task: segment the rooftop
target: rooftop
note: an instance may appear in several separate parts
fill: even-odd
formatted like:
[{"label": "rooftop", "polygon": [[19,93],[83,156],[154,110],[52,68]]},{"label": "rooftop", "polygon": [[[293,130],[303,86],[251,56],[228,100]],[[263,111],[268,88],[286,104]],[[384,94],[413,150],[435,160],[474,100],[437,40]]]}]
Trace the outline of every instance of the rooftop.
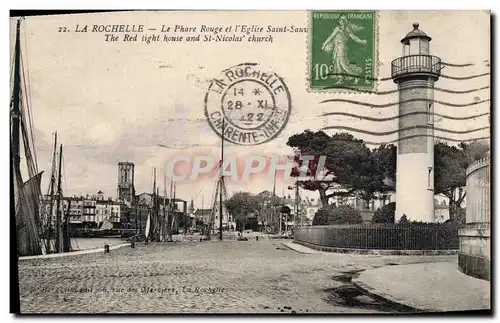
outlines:
[{"label": "rooftop", "polygon": [[407,42],[411,39],[416,38],[421,38],[431,41],[431,37],[430,37],[424,32],[419,29],[419,24],[420,23],[416,22],[412,24],[414,29],[407,34],[401,41],[403,43]]},{"label": "rooftop", "polygon": [[212,211],[212,209],[197,209],[194,213],[195,216],[201,216],[210,215]]}]

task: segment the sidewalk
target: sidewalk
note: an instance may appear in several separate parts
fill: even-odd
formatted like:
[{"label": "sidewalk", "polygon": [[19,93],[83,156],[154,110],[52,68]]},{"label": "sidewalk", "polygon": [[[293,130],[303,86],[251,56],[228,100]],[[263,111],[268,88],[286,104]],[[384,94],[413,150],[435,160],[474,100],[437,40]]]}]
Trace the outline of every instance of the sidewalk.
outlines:
[{"label": "sidewalk", "polygon": [[323,253],[315,250],[301,245],[293,242],[294,241],[290,241],[288,242],[284,242],[281,244],[288,248],[297,252],[306,254]]},{"label": "sidewalk", "polygon": [[490,282],[465,275],[459,271],[456,262],[439,262],[437,263],[424,263],[383,267],[362,272],[359,277],[352,280],[354,284],[368,294],[421,311],[463,311],[468,310],[491,309],[490,296]]},{"label": "sidewalk", "polygon": [[[42,259],[59,258],[69,256],[82,255],[96,253],[103,253],[104,251],[104,247],[100,248],[90,249],[68,252],[57,253],[51,254],[31,256],[25,256],[19,257],[19,261],[27,260]],[[130,246],[130,243],[123,243],[121,244],[109,246],[110,251],[118,249],[123,247]]]}]

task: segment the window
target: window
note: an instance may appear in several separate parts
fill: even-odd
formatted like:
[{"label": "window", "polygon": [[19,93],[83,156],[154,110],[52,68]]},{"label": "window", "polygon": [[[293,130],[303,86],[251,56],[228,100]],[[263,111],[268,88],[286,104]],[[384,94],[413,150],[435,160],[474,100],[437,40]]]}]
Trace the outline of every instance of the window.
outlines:
[{"label": "window", "polygon": [[429,167],[428,170],[428,188],[431,189],[433,188],[432,183],[432,167]]},{"label": "window", "polygon": [[433,103],[429,102],[427,105],[427,120],[428,124],[433,125],[434,123],[434,118]]}]

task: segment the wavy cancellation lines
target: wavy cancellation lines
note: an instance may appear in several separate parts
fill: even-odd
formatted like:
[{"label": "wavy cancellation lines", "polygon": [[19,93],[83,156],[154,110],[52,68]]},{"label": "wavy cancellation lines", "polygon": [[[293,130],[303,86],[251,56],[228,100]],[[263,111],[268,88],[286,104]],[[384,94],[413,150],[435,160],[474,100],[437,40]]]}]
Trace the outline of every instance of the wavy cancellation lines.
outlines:
[{"label": "wavy cancellation lines", "polygon": [[[357,78],[361,80],[365,80],[381,82],[392,81],[392,77],[390,76],[378,78],[368,77],[361,75],[342,73],[328,73],[328,74],[323,75],[327,77],[332,76],[340,76],[348,78],[349,77],[353,78]],[[455,80],[469,80],[478,78],[490,75],[490,72],[484,72],[480,73],[476,73],[468,74],[461,76],[455,75],[451,75],[444,73],[440,73],[440,78]]]},{"label": "wavy cancellation lines", "polygon": [[423,102],[421,101],[433,102],[444,106],[455,107],[468,107],[477,105],[485,102],[489,102],[491,99],[487,99],[470,102],[464,103],[454,103],[443,101],[438,100],[418,99],[411,99],[391,102],[383,104],[378,104],[348,99],[327,99],[320,102],[320,103],[324,103],[337,102],[346,103],[373,108],[386,108],[390,107],[397,106],[401,103],[416,102]]},{"label": "wavy cancellation lines", "polygon": [[[321,117],[328,118],[329,125],[320,130],[329,130],[346,131],[364,135],[379,137],[398,135],[403,131],[418,128],[432,127],[438,133],[434,137],[438,139],[454,142],[488,139],[490,134],[485,132],[490,129],[489,122],[490,111],[480,111],[480,107],[489,106],[490,98],[482,99],[476,95],[473,100],[465,99],[464,95],[490,89],[490,86],[478,86],[476,81],[473,86],[459,90],[453,88],[433,87],[434,91],[448,94],[447,100],[432,100],[434,106],[432,111],[433,125],[445,120],[458,121],[458,127],[451,128],[425,125],[387,131],[385,123],[389,126],[400,118],[407,116],[423,114],[428,115],[428,112],[412,112],[399,115],[392,108],[393,115],[373,116],[374,111],[385,111],[389,108],[397,107],[400,103],[424,101],[431,102],[426,99],[409,99],[402,101],[397,101],[393,96],[398,93],[398,89],[377,92],[372,94],[379,98],[377,103],[371,98],[368,102],[355,99],[351,96],[347,98],[340,95],[333,98],[327,98],[320,102],[327,107]],[[441,74],[441,77],[453,80],[447,83],[464,85],[463,81],[488,76],[490,72],[457,76]],[[368,144],[395,143],[401,140],[428,135],[421,134],[402,137],[387,141],[364,141]],[[443,65],[454,69],[478,65],[471,63],[458,64],[452,63],[443,63]],[[346,87],[351,92],[365,92],[354,89]],[[393,80],[389,77],[378,79],[378,81]],[[362,126],[355,126],[356,121],[362,121]],[[410,88],[429,88],[426,86],[414,86]],[[360,110],[367,110],[371,113],[356,112]],[[465,125],[472,122],[473,129]],[[485,61],[485,65],[489,65],[489,61]],[[435,117],[442,118],[436,121]],[[452,97],[454,102],[449,102]]]},{"label": "wavy cancellation lines", "polygon": [[[432,137],[437,140],[440,140],[454,143],[467,142],[485,140],[489,140],[491,136],[476,136],[472,138],[455,138],[437,135],[426,135],[421,134],[417,135],[412,135],[401,137],[397,139],[391,140],[382,140],[376,141],[363,139],[364,143],[368,145],[376,145],[376,146],[384,144],[396,144],[400,141],[414,138],[427,137]],[[335,140],[341,140],[340,138]]]},{"label": "wavy cancellation lines", "polygon": [[[365,120],[377,122],[383,122],[396,120],[401,117],[415,115],[426,115],[428,112],[420,112],[411,112],[393,116],[387,117],[373,117],[361,115],[345,112],[330,112],[324,113],[320,116],[343,116],[350,117],[362,120]],[[490,115],[489,111],[485,113],[473,114],[467,116],[461,117],[450,115],[443,114],[439,113],[434,113],[434,117],[439,117],[444,119],[457,120],[468,120],[475,119],[486,116]]]},{"label": "wavy cancellation lines", "polygon": [[[475,81],[480,81],[486,79],[490,74],[490,64],[489,60],[485,60],[480,63],[465,63],[441,62],[441,67],[440,79],[454,81],[462,81],[466,82],[470,80]],[[364,80],[374,81],[380,83],[384,83],[392,81],[392,77],[390,76],[375,78],[362,75],[340,74],[328,73],[326,77],[332,76],[355,77],[361,81]],[[376,95],[383,95],[395,93],[398,91],[396,90],[371,92],[367,90],[361,90],[354,87],[345,86],[347,87],[332,86],[324,89],[345,89],[353,92],[370,93]],[[484,89],[490,86],[485,87],[481,86],[474,88],[469,88],[465,91],[436,86],[435,91],[440,92],[457,93],[455,94],[470,93]],[[463,82],[455,83],[456,84],[460,84]]]}]

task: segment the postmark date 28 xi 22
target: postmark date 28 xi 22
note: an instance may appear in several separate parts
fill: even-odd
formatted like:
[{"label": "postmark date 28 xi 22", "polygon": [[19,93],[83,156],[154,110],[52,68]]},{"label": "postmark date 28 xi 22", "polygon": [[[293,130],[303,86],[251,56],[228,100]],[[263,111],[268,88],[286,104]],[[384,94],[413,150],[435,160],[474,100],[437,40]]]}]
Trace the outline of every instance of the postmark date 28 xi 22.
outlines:
[{"label": "postmark date 28 xi 22", "polygon": [[276,138],[286,125],[290,115],[291,105],[290,95],[287,87],[281,78],[274,73],[262,70],[254,63],[244,63],[224,70],[219,77],[215,78],[211,83],[205,97],[205,115],[211,128],[220,138],[224,126],[224,139],[237,145],[256,145],[264,143]]}]

